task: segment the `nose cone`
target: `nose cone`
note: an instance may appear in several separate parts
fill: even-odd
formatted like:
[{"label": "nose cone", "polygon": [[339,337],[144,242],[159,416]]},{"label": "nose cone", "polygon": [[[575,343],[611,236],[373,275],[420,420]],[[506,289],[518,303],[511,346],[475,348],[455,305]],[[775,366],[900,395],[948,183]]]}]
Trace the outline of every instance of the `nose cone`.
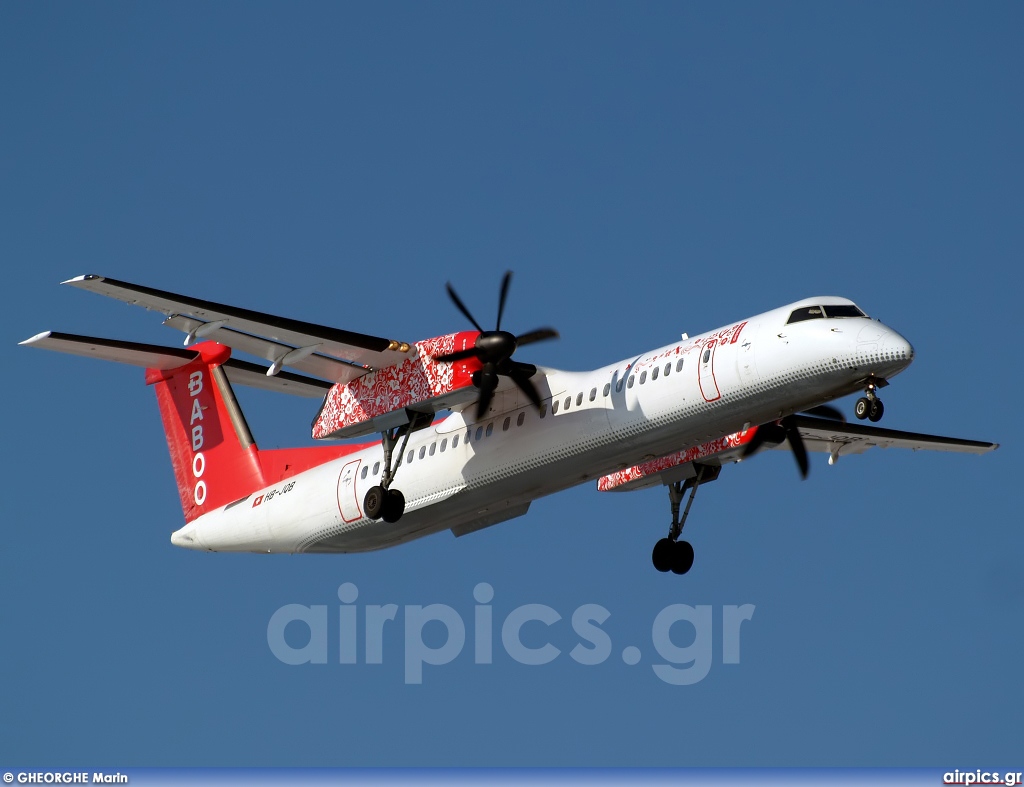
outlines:
[{"label": "nose cone", "polygon": [[198,550],[205,548],[200,543],[197,537],[195,523],[190,523],[171,534],[171,543],[176,546],[189,549]]},{"label": "nose cone", "polygon": [[900,364],[902,368],[906,368],[914,358],[914,349],[908,340],[898,333],[894,331],[890,330],[885,337],[882,343],[882,353],[895,363]]}]

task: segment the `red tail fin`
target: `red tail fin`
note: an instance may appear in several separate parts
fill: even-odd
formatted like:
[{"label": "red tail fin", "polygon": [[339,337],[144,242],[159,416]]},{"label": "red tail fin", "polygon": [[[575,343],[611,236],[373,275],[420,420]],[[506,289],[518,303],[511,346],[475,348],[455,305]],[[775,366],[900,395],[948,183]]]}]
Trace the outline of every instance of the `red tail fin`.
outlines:
[{"label": "red tail fin", "polygon": [[154,385],[186,522],[191,521],[205,513],[223,506],[266,486],[258,451],[221,364],[231,356],[229,348],[207,341],[189,348],[200,356],[184,366],[169,370],[146,369],[146,383]]}]

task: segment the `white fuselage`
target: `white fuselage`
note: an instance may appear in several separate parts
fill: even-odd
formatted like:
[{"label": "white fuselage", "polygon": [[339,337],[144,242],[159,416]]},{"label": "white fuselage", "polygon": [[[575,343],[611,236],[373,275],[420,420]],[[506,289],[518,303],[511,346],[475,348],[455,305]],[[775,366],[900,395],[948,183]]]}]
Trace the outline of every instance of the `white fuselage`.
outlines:
[{"label": "white fuselage", "polygon": [[541,414],[515,387],[500,388],[485,418],[476,420],[474,405],[411,434],[392,486],[405,494],[404,516],[392,525],[362,515],[363,495],[380,480],[383,450],[378,444],[321,465],[252,495],[244,501],[201,516],[171,536],[175,545],[215,551],[293,552],[355,552],[383,548],[446,529],[466,533],[525,513],[532,500],[631,465],[800,411],[863,388],[867,378],[889,379],[910,365],[914,351],[905,338],[879,322],[865,317],[821,318],[786,324],[793,310],[810,305],[852,304],[846,299],[830,297],[809,299],[585,373],[541,369],[533,379],[545,403]]}]

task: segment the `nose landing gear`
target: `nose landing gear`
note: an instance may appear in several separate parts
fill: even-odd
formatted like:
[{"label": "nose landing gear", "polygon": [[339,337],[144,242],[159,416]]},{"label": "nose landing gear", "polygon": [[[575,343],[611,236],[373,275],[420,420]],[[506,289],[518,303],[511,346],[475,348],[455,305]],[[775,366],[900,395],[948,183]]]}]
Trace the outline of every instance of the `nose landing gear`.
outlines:
[{"label": "nose landing gear", "polygon": [[877,397],[876,390],[879,387],[883,387],[888,384],[883,380],[872,378],[867,384],[864,397],[859,398],[855,404],[854,413],[858,420],[862,420],[867,419],[873,422],[878,422],[882,417],[884,413],[884,406],[881,400]]},{"label": "nose landing gear", "polygon": [[[721,466],[695,465],[696,476],[681,482],[675,482],[668,485],[672,517],[672,523],[667,537],[661,539],[656,543],[652,553],[652,562],[659,572],[671,572],[679,575],[686,574],[692,566],[694,559],[694,551],[690,542],[678,540],[684,526],[694,499],[697,488],[700,484],[715,480],[721,471]],[[690,496],[680,519],[680,504],[687,489],[690,489]]]}]

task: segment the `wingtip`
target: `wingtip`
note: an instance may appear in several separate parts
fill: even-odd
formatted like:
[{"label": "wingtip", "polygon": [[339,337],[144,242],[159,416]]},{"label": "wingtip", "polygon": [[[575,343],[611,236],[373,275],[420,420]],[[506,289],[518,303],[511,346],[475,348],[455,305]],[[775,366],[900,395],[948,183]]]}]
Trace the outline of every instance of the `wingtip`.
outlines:
[{"label": "wingtip", "polygon": [[46,331],[35,335],[23,341],[19,342],[19,346],[28,346],[44,340],[50,337],[52,333],[51,331]]},{"label": "wingtip", "polygon": [[84,275],[80,275],[64,281],[60,284],[66,284],[75,285],[83,283],[87,281],[100,280],[104,277],[92,274],[86,274]]}]

